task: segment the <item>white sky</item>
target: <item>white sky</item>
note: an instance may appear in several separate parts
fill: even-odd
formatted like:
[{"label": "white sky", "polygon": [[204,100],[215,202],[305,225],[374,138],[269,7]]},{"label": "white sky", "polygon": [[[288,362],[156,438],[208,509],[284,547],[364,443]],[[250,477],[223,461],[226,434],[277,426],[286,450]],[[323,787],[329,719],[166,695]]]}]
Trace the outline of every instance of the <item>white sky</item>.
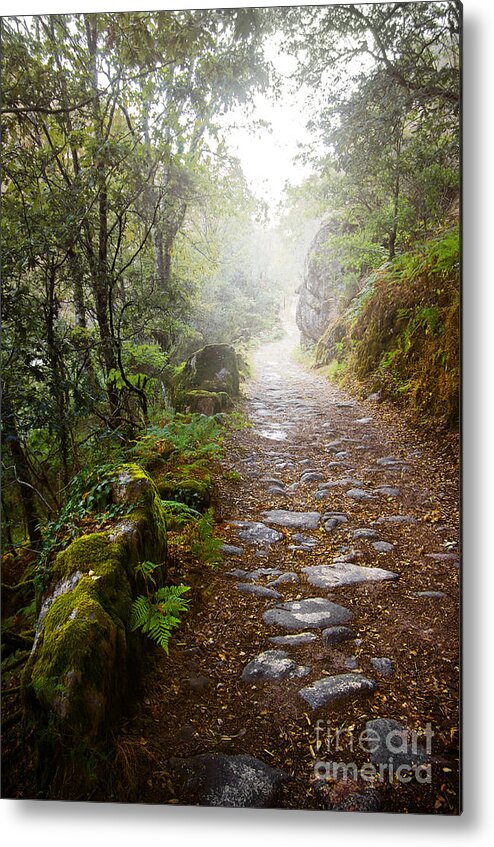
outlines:
[{"label": "white sky", "polygon": [[[289,78],[296,66],[296,60],[284,52],[282,46],[273,42],[270,47],[268,55],[278,71],[286,77],[282,99],[274,101],[263,94],[255,95],[253,112],[246,116],[240,106],[226,116],[223,124],[228,130],[226,138],[229,149],[240,159],[249,187],[256,196],[267,203],[271,216],[275,219],[277,207],[281,199],[285,183],[299,184],[311,171],[310,166],[294,160],[301,147],[309,142],[311,136],[305,127],[310,116],[309,90],[290,85]],[[268,121],[269,127],[261,127],[253,132],[251,128],[252,120]]]}]

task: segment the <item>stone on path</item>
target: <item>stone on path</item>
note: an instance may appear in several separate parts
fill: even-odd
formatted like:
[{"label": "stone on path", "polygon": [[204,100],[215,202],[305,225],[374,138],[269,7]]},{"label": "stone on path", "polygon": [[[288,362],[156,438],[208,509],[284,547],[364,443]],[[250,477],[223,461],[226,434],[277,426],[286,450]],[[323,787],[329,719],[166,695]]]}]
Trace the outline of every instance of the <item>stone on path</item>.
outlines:
[{"label": "stone on path", "polygon": [[358,488],[365,484],[351,477],[344,477],[337,480],[330,481],[320,485],[318,490],[318,494],[337,487],[343,487],[352,486]]},{"label": "stone on path", "polygon": [[394,671],[392,660],[386,657],[375,657],[370,660],[372,665],[375,670],[383,676],[387,677],[393,675]]},{"label": "stone on path", "polygon": [[397,459],[391,456],[387,456],[376,459],[376,463],[380,466],[393,468],[394,467],[401,467],[405,464],[404,460]]},{"label": "stone on path", "polygon": [[375,521],[373,525],[387,524],[385,523],[398,524],[413,524],[417,523],[417,519],[413,516],[409,515],[401,515],[382,516]]},{"label": "stone on path", "polygon": [[244,754],[231,756],[213,753],[199,755],[185,759],[170,758],[169,765],[175,789],[180,801],[189,805],[197,805],[215,807],[254,808],[270,807],[275,805],[279,785],[289,777],[281,771],[272,768],[257,758]]},{"label": "stone on path", "polygon": [[285,527],[305,530],[317,528],[321,516],[319,512],[297,512],[285,510],[271,510],[263,512],[263,516],[266,522]]},{"label": "stone on path", "polygon": [[304,688],[299,691],[300,696],[315,710],[327,704],[330,704],[351,697],[368,694],[375,691],[376,685],[374,681],[360,674],[353,673],[324,677],[316,681],[311,685]]},{"label": "stone on path", "polygon": [[387,764],[392,763],[394,770],[401,766],[410,767],[414,764],[423,764],[430,761],[431,757],[423,744],[418,744],[406,727],[391,719],[378,718],[367,722],[366,727],[368,733],[368,744],[372,743],[372,751],[370,755],[371,760],[374,765]]},{"label": "stone on path", "polygon": [[244,552],[243,548],[225,543],[220,547],[220,552],[225,555],[241,556]]},{"label": "stone on path", "polygon": [[254,582],[265,576],[276,577],[283,572],[277,568],[258,568],[254,570],[236,569],[226,572],[226,575],[242,580],[246,580]]},{"label": "stone on path", "polygon": [[233,522],[239,529],[238,534],[240,538],[248,543],[261,545],[274,543],[283,539],[283,534],[260,522]]},{"label": "stone on path", "polygon": [[289,678],[299,678],[307,675],[311,672],[309,667],[298,665],[286,652],[281,650],[271,649],[260,654],[247,664],[244,668],[242,674],[242,679],[246,681],[261,680],[265,679],[270,680],[275,680]]},{"label": "stone on path", "polygon": [[439,599],[443,598],[447,596],[444,592],[440,591],[430,590],[422,591],[413,592],[413,596],[420,597],[435,599]]},{"label": "stone on path", "polygon": [[346,492],[346,496],[359,501],[370,501],[375,499],[375,495],[363,490],[359,488],[352,488]]},{"label": "stone on path", "polygon": [[244,594],[251,594],[259,597],[279,600],[282,596],[279,592],[271,588],[250,584],[252,583],[240,583],[236,585],[240,592]]},{"label": "stone on path", "polygon": [[331,647],[346,640],[355,639],[355,633],[351,628],[343,626],[334,626],[324,629],[322,632],[322,636],[323,644],[327,647]]},{"label": "stone on path", "polygon": [[344,514],[340,513],[326,513],[323,517],[324,523],[324,527],[325,531],[329,533],[340,526],[340,524],[347,523],[349,518]]},{"label": "stone on path", "polygon": [[312,536],[305,536],[295,532],[292,536],[292,540],[299,544],[307,547],[314,548],[319,545],[319,540]]},{"label": "stone on path", "polygon": [[454,553],[446,553],[440,552],[442,553],[433,553],[425,554],[425,557],[434,561],[458,561],[458,554]]},{"label": "stone on path", "polygon": [[310,632],[302,632],[279,636],[272,636],[268,639],[273,643],[280,646],[300,646],[317,640],[317,635]]},{"label": "stone on path", "polygon": [[380,494],[384,496],[391,497],[397,497],[401,491],[395,487],[385,486],[381,486],[375,489],[374,488],[374,493]]},{"label": "stone on path", "polygon": [[294,630],[303,627],[314,629],[328,627],[348,623],[352,618],[352,613],[347,609],[324,598],[317,597],[296,601],[292,601],[281,604],[264,612],[263,619],[267,625],[276,625],[290,630]]},{"label": "stone on path", "polygon": [[307,575],[308,580],[312,585],[332,589],[345,585],[375,581],[393,580],[398,578],[398,574],[380,568],[368,567],[364,567],[347,562],[339,561],[335,561],[333,564],[312,566],[302,568],[303,572]]},{"label": "stone on path", "polygon": [[352,537],[357,540],[358,539],[370,539],[376,537],[378,531],[368,528],[360,528],[351,532]]},{"label": "stone on path", "polygon": [[298,584],[300,581],[300,577],[294,572],[286,572],[277,577],[277,578],[268,584],[268,589],[278,585],[289,584]]},{"label": "stone on path", "polygon": [[324,475],[317,471],[311,471],[307,470],[301,475],[300,480],[301,483],[314,482],[318,482],[324,479]]},{"label": "stone on path", "polygon": [[279,486],[275,485],[272,485],[268,487],[267,492],[268,494],[280,496],[288,496],[287,491]]},{"label": "stone on path", "polygon": [[378,552],[392,552],[394,549],[394,545],[391,543],[383,541],[378,541],[373,543],[372,542],[372,547]]}]

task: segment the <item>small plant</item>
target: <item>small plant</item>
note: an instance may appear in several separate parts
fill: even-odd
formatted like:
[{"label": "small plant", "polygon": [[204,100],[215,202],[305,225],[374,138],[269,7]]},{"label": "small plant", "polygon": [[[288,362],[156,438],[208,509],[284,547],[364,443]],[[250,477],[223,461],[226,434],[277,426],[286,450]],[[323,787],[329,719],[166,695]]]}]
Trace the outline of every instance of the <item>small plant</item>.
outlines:
[{"label": "small plant", "polygon": [[[130,615],[130,626],[132,631],[139,630],[152,640],[168,654],[170,637],[173,629],[180,625],[180,615],[188,609],[188,601],[182,596],[191,589],[184,584],[176,586],[166,586],[158,589],[151,594],[137,596],[132,605]],[[153,574],[160,565],[147,561],[140,564],[137,569],[144,577],[147,585],[155,587],[156,583]]]},{"label": "small plant", "polygon": [[211,567],[217,566],[221,561],[221,549],[222,541],[213,535],[214,517],[212,509],[209,509],[196,523],[190,538],[190,548],[193,555],[207,565]]},{"label": "small plant", "polygon": [[231,471],[226,471],[223,475],[224,479],[231,481],[238,482],[240,482],[242,478],[239,472],[235,470],[229,470]]}]

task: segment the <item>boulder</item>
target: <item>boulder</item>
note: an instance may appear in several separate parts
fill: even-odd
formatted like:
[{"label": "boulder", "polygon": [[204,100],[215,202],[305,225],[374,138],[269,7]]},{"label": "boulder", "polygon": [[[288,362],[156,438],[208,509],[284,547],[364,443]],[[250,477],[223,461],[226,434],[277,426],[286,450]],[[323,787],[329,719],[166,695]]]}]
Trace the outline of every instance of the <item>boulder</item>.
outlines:
[{"label": "boulder", "polygon": [[35,641],[21,678],[21,693],[27,716],[39,729],[40,743],[38,753],[48,780],[56,773],[62,781],[70,765],[67,754],[80,756],[79,778],[81,791],[86,791],[84,759],[106,737],[111,726],[121,713],[138,679],[138,670],[142,663],[143,639],[129,629],[130,606],[137,595],[145,593],[145,584],[136,566],[142,561],[149,560],[162,565],[152,573],[159,587],[165,579],[167,553],[165,516],[156,487],[148,475],[137,465],[128,464],[120,467],[110,478],[110,501],[126,515],[108,529],[81,536],[59,553],[51,566],[49,583],[42,596]]},{"label": "boulder", "polygon": [[316,235],[309,249],[306,261],[304,280],[300,288],[296,314],[296,322],[301,334],[301,347],[306,348],[312,346],[321,338],[330,320],[336,316],[338,298],[342,288],[343,269],[331,245],[331,237],[338,234],[339,224],[333,220],[323,224]]},{"label": "boulder", "polygon": [[227,344],[210,344],[192,354],[177,372],[172,382],[172,398],[175,408],[180,411],[185,411],[208,415],[216,414],[230,407],[233,398],[239,395],[239,375],[237,355],[233,347]]}]

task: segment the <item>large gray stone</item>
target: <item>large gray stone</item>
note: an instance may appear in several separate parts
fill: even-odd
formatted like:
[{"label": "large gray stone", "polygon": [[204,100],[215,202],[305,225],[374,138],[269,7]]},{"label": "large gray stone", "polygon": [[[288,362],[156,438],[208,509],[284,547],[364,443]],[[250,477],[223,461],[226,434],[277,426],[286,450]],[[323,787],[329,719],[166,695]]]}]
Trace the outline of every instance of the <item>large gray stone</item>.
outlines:
[{"label": "large gray stone", "polygon": [[373,525],[389,524],[413,524],[417,523],[417,519],[413,516],[409,515],[405,515],[399,514],[400,515],[382,516],[375,521]]},{"label": "large gray stone", "polygon": [[268,639],[276,645],[289,647],[290,646],[300,646],[317,640],[317,635],[310,632],[302,632],[298,633],[290,634],[279,636],[273,636]]},{"label": "large gray stone", "polygon": [[260,522],[234,522],[235,526],[239,527],[238,536],[247,543],[260,545],[271,544],[281,540],[283,538],[283,534]]},{"label": "large gray stone", "polygon": [[299,678],[307,675],[311,672],[309,667],[298,665],[286,652],[281,650],[271,649],[260,654],[247,664],[244,668],[242,674],[243,681],[268,680],[275,680],[289,678]]},{"label": "large gray stone", "polygon": [[370,501],[375,499],[375,495],[372,494],[359,488],[351,488],[346,492],[346,496],[352,499],[360,501]]},{"label": "large gray stone", "polygon": [[285,527],[304,530],[315,529],[317,528],[321,516],[319,512],[297,512],[285,510],[270,510],[263,512],[263,516],[266,522]]},{"label": "large gray stone", "polygon": [[344,624],[350,621],[353,614],[347,609],[324,598],[317,597],[296,601],[286,602],[264,612],[263,617],[264,622],[269,625],[276,625],[291,630],[303,628],[315,629]]},{"label": "large gray stone", "polygon": [[333,564],[304,567],[302,570],[307,576],[309,582],[313,585],[331,589],[345,585],[356,583],[390,580],[398,578],[398,574],[380,568],[368,567],[363,567],[350,562],[336,561]]},{"label": "large gray stone", "polygon": [[221,545],[220,551],[221,553],[228,556],[241,556],[244,552],[243,548],[225,543]]},{"label": "large gray stone", "polygon": [[377,531],[373,529],[367,528],[360,528],[351,532],[351,536],[355,539],[371,539],[377,537]]},{"label": "large gray stone", "polygon": [[374,681],[356,673],[349,673],[326,677],[316,681],[311,685],[301,689],[299,693],[302,698],[315,710],[325,705],[334,703],[347,698],[364,695],[374,692],[376,686]]},{"label": "large gray stone", "polygon": [[391,543],[383,541],[379,541],[372,543],[372,546],[376,552],[385,553],[394,551],[394,545]]},{"label": "large gray stone", "polygon": [[303,483],[314,482],[318,482],[324,479],[324,475],[317,471],[306,471],[301,475],[300,482]]},{"label": "large gray stone", "polygon": [[268,583],[268,587],[272,587],[280,585],[289,584],[298,584],[300,581],[300,577],[294,572],[287,572],[283,573],[274,580],[272,582]]},{"label": "large gray stone", "polygon": [[271,588],[256,585],[249,583],[240,583],[236,585],[240,592],[244,594],[251,594],[258,597],[276,600],[281,598],[282,596],[279,592]]},{"label": "large gray stone", "polygon": [[287,775],[281,771],[270,767],[260,760],[249,755],[203,754],[186,759],[173,758],[168,761],[176,793],[180,801],[189,805],[196,805],[216,807],[255,808],[271,807],[275,804],[277,792],[280,784],[287,779]]},{"label": "large gray stone", "polygon": [[376,765],[387,765],[391,762],[395,771],[398,767],[403,766],[411,768],[415,765],[425,764],[431,760],[432,747],[427,748],[423,743],[419,743],[417,735],[415,738],[409,730],[395,720],[380,718],[366,722],[367,742],[371,760]]},{"label": "large gray stone", "polygon": [[346,640],[355,639],[355,633],[351,628],[344,626],[334,626],[324,629],[322,632],[322,636],[323,644],[327,647],[331,647]]},{"label": "large gray stone", "polygon": [[[331,317],[337,314],[337,301],[343,285],[342,269],[332,238],[342,229],[338,221],[329,221],[322,224],[309,249],[307,256],[304,279],[299,291],[296,313],[296,321],[301,334],[301,345],[304,349],[317,342],[326,330]],[[328,352],[329,358],[333,357]]]}]

